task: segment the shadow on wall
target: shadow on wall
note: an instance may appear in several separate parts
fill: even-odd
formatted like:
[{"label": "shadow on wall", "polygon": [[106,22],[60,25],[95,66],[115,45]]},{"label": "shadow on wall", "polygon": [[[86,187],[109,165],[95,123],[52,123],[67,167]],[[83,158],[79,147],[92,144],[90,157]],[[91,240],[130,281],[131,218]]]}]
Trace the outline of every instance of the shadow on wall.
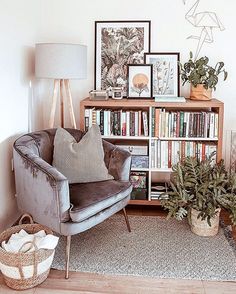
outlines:
[{"label": "shadow on wall", "polygon": [[12,147],[14,142],[18,135],[16,135],[5,140],[0,143],[0,160],[1,164],[0,173],[0,200],[1,204],[0,209],[0,231],[5,229],[14,223],[15,220],[19,217],[19,213],[17,207],[15,196],[15,188],[14,173],[12,170],[12,152],[13,148]]}]

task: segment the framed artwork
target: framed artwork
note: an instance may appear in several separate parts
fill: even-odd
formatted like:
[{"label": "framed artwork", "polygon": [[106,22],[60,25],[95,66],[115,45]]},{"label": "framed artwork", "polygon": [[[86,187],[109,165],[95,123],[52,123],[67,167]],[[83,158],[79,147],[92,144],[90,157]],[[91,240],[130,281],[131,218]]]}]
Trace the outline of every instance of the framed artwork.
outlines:
[{"label": "framed artwork", "polygon": [[179,60],[179,53],[145,53],[145,64],[153,64],[153,78],[152,82],[153,86],[153,97],[178,97],[180,92],[179,77],[179,68],[178,64]]},{"label": "framed artwork", "polygon": [[127,94],[128,98],[146,98],[148,99],[153,98],[152,91],[152,74],[153,70],[151,64],[129,64],[128,67],[128,75]]},{"label": "framed artwork", "polygon": [[99,89],[106,90],[112,87],[122,87],[124,96],[127,96],[127,64],[140,64],[144,63],[144,52],[150,51],[150,31],[151,21],[96,21],[95,24],[95,89]]}]

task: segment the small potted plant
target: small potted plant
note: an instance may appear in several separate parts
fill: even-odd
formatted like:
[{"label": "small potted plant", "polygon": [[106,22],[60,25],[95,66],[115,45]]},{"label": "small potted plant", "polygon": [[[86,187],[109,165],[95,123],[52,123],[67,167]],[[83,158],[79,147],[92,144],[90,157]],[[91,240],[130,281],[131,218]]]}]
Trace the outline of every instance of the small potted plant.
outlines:
[{"label": "small potted plant", "polygon": [[193,55],[190,51],[190,58],[187,62],[183,64],[179,63],[180,71],[181,78],[183,82],[183,86],[187,82],[191,83],[190,99],[197,100],[211,100],[212,96],[212,89],[216,90],[216,86],[218,82],[218,77],[222,72],[224,75],[224,82],[227,78],[228,74],[224,68],[224,62],[219,62],[213,67],[208,65],[209,59],[208,57],[202,57],[196,60],[193,60]]},{"label": "small potted plant", "polygon": [[[171,185],[172,191],[164,193],[165,195],[161,201],[162,206],[168,210],[168,217],[174,217],[178,220],[182,220],[184,217],[188,217],[192,232],[201,236],[212,236],[217,234],[219,226],[219,216],[221,208],[224,208],[229,211],[231,220],[234,225],[236,224],[236,175],[227,172],[223,162],[215,163],[213,159],[214,153],[210,157],[203,161],[200,161],[193,157],[186,157],[186,158],[172,167],[173,171]],[[166,194],[168,197],[166,200]]]}]

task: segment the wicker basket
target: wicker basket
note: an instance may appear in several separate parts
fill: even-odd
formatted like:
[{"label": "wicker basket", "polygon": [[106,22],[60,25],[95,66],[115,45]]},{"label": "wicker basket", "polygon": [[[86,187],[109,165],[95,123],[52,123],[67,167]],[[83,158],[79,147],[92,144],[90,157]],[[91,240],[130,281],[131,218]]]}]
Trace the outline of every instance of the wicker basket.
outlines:
[{"label": "wicker basket", "polygon": [[215,236],[218,232],[219,228],[219,224],[220,208],[219,208],[217,209],[216,210],[216,215],[212,218],[211,219],[211,225],[210,227],[207,221],[208,220],[201,220],[201,218],[197,218],[199,213],[200,212],[194,209],[191,209],[191,231],[195,234],[201,236]]},{"label": "wicker basket", "polygon": [[[35,251],[27,253],[13,253],[7,252],[0,246],[0,268],[2,272],[4,279],[6,283],[10,288],[18,290],[22,290],[34,287],[38,285],[44,281],[48,276],[53,259],[55,250],[37,249],[35,242],[26,242],[31,244],[36,248]],[[34,224],[31,215],[26,214],[21,217],[18,225],[10,228],[0,234],[0,245],[4,241],[8,241],[11,235],[18,232],[23,229],[28,233],[33,234],[41,230],[44,230],[46,234],[54,234],[51,230],[44,226],[38,224]],[[30,220],[30,224],[22,224],[22,220],[27,216]]]}]

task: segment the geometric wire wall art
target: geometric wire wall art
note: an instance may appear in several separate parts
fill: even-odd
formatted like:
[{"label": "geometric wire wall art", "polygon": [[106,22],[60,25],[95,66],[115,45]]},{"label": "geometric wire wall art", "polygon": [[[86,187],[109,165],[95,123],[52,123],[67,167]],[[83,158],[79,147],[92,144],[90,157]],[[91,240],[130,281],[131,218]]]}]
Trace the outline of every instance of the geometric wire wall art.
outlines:
[{"label": "geometric wire wall art", "polygon": [[[201,0],[197,0],[191,7],[187,12],[185,16],[185,19],[195,27],[200,29],[200,31],[199,35],[192,35],[187,38],[188,39],[194,39],[198,40],[197,49],[196,47],[195,56],[195,61],[197,58],[202,48],[205,43],[213,43],[214,41],[213,33],[213,29],[219,29],[222,31],[225,29],[223,25],[215,12],[207,11],[203,11],[197,12],[198,7]],[[187,0],[183,0],[183,3],[186,4]]]}]

